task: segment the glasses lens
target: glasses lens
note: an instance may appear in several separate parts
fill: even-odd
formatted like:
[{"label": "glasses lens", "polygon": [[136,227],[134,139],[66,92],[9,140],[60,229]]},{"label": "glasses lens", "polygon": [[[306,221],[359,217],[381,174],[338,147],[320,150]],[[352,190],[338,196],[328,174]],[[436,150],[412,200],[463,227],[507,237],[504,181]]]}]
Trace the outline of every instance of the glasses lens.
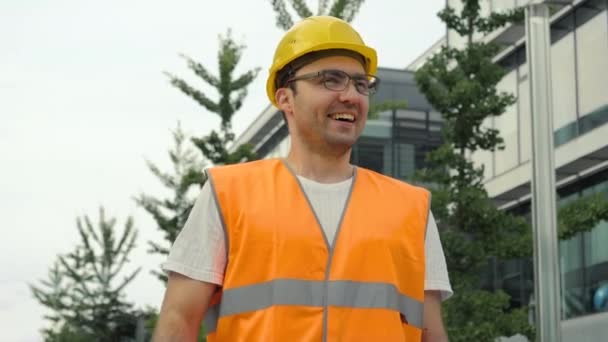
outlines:
[{"label": "glasses lens", "polygon": [[345,72],[340,70],[325,70],[319,73],[322,78],[322,82],[327,89],[335,91],[342,91],[347,88],[351,79],[357,91],[361,94],[366,95],[373,94],[377,91],[378,80],[376,77],[369,75],[359,75],[351,76]]},{"label": "glasses lens", "polygon": [[362,94],[367,96],[370,92],[370,85],[373,83],[370,83],[370,78],[367,77],[369,76],[356,76],[352,77],[354,83],[357,91]]},{"label": "glasses lens", "polygon": [[377,92],[379,81],[379,79],[373,76],[367,76],[367,93],[370,94],[374,94]]},{"label": "glasses lens", "polygon": [[350,78],[349,75],[342,71],[338,70],[325,70],[322,75],[323,77],[323,82],[326,88],[331,90],[340,91],[345,89],[347,85]]}]

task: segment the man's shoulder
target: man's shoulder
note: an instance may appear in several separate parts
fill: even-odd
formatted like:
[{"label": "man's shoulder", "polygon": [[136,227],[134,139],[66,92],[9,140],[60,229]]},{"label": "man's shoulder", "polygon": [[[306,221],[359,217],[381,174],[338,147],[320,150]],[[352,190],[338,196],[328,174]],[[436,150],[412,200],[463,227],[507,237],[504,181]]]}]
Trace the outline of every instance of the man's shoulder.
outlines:
[{"label": "man's shoulder", "polygon": [[269,168],[275,167],[281,163],[281,160],[277,159],[264,159],[258,160],[245,162],[241,163],[224,165],[214,166],[205,170],[211,174],[242,175],[243,173],[256,172],[266,170]]}]

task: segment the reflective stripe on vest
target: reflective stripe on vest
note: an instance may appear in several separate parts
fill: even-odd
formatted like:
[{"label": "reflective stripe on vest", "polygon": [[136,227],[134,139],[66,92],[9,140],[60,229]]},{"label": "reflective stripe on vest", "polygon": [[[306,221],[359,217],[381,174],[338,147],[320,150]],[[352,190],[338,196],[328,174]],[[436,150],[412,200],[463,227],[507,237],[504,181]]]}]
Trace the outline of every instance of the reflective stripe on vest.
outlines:
[{"label": "reflective stripe on vest", "polygon": [[[323,300],[324,282],[287,279],[278,279],[269,282],[225,290],[222,295],[221,304],[210,307],[205,317],[204,323],[207,333],[213,333],[216,329],[219,318],[231,315],[264,309],[276,305],[294,305],[323,307]],[[423,303],[419,301],[399,293],[394,285],[386,283],[374,283],[347,281],[329,281],[327,291],[327,305],[354,308],[379,308],[392,310],[400,312],[408,321],[410,325],[422,329],[422,321]]]}]

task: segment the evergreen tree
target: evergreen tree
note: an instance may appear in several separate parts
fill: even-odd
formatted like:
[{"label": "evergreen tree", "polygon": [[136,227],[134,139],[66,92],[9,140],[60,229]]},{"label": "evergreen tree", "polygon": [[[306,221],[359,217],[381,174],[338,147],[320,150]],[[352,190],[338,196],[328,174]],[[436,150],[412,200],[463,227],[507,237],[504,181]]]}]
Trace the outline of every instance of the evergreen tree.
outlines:
[{"label": "evergreen tree", "polygon": [[133,309],[133,305],[125,299],[124,289],[140,271],[140,267],[130,273],[124,271],[129,255],[135,246],[137,232],[133,227],[133,220],[129,216],[120,235],[115,229],[116,219],[105,217],[104,209],[100,207],[98,224],[96,229],[87,215],[77,219],[77,227],[80,238],[80,242],[71,253],[58,256],[58,259],[50,269],[48,280],[42,280],[39,286],[29,285],[32,293],[38,302],[51,311],[46,317],[51,323],[51,327],[42,331],[46,341],[118,341],[135,337],[137,318],[142,314]]},{"label": "evergreen tree", "polygon": [[[159,198],[149,195],[141,194],[135,199],[138,205],[144,208],[155,220],[158,228],[164,235],[164,244],[149,240],[149,253],[167,256],[171,245],[184,225],[194,202],[189,193],[193,185],[201,185],[205,179],[203,171],[204,164],[193,149],[187,146],[187,138],[179,123],[177,129],[172,132],[174,144],[173,148],[168,152],[173,168],[172,172],[163,172],[152,161],[147,161],[148,167],[151,171],[171,193],[170,198]],[[152,273],[163,282],[167,280],[167,276],[161,271],[152,270]]]},{"label": "evergreen tree", "polygon": [[[218,68],[218,75],[214,75],[205,67],[188,56],[182,55],[190,69],[202,80],[217,91],[219,99],[215,101],[202,91],[195,88],[182,79],[170,73],[164,73],[169,77],[171,84],[193,99],[208,111],[219,116],[221,120],[220,131],[213,130],[206,136],[199,138],[192,138],[191,142],[199,149],[205,159],[216,165],[236,163],[256,159],[249,143],[238,146],[231,153],[229,150],[236,137],[232,129],[232,120],[236,112],[240,109],[247,94],[247,88],[257,75],[260,69],[256,68],[237,76],[233,75],[242,55],[245,46],[238,44],[232,39],[230,29],[227,34],[219,37]],[[150,253],[168,255],[170,247],[187,220],[194,201],[188,194],[193,185],[202,186],[207,179],[203,171],[204,164],[195,155],[191,149],[184,147],[185,135],[179,127],[174,133],[175,148],[169,152],[174,169],[173,174],[161,172],[157,166],[148,161],[148,166],[151,171],[172,193],[173,198],[160,199],[142,193],[136,199],[137,203],[153,216],[167,243],[165,247],[158,243],[150,241]],[[161,272],[152,271],[161,281],[166,282],[167,276]],[[205,341],[204,327],[201,326],[198,341]],[[155,323],[153,318],[148,322],[152,327]]]},{"label": "evergreen tree", "polygon": [[[215,164],[230,164],[254,159],[255,156],[250,145],[246,144],[237,147],[233,152],[229,152],[230,144],[234,142],[235,136],[232,130],[231,122],[236,112],[240,109],[247,94],[247,87],[257,75],[259,68],[248,71],[237,77],[233,75],[242,55],[244,45],[237,44],[231,37],[231,30],[224,36],[220,36],[218,58],[219,76],[214,75],[201,64],[186,56],[182,56],[187,62],[188,67],[206,83],[217,90],[220,99],[214,101],[202,91],[195,88],[179,77],[166,72],[172,85],[193,99],[208,111],[219,116],[221,120],[220,132],[213,130],[208,136],[190,139],[200,151],[205,159]],[[183,227],[195,200],[186,196],[192,185],[197,184],[201,187],[205,180],[203,169],[204,164],[195,156],[191,149],[184,148],[185,135],[179,127],[174,133],[175,148],[169,152],[174,169],[172,174],[161,172],[157,166],[148,161],[148,166],[151,171],[173,194],[173,198],[162,200],[149,195],[142,194],[136,199],[137,203],[153,216],[159,228],[164,234],[169,246],[163,247],[158,243],[150,242],[151,253],[167,255],[170,247],[179,232]],[[158,278],[165,281],[167,276],[155,271]]]},{"label": "evergreen tree", "polygon": [[[259,67],[246,72],[237,77],[233,74],[240,60],[245,46],[237,44],[231,37],[231,30],[219,38],[218,67],[218,76],[214,75],[201,64],[182,54],[190,69],[207,84],[218,91],[219,99],[215,101],[202,91],[195,88],[182,79],[170,73],[166,73],[172,85],[193,99],[208,111],[219,116],[221,120],[220,131],[213,130],[206,136],[199,138],[192,138],[191,142],[199,149],[204,159],[216,165],[236,163],[256,159],[251,146],[247,144],[240,145],[231,153],[229,149],[235,138],[231,122],[236,112],[240,109],[247,94],[247,88],[259,72]],[[163,173],[153,162],[147,161],[150,170],[172,193],[172,198],[160,199],[150,195],[140,194],[135,201],[153,216],[167,243],[163,246],[159,243],[150,241],[150,253],[167,256],[171,245],[186,222],[195,200],[187,195],[193,185],[202,186],[206,179],[203,170],[204,163],[195,154],[192,149],[184,147],[186,136],[179,126],[173,134],[175,147],[169,153],[173,168],[173,173]],[[162,272],[152,271],[160,280],[166,281],[167,277]]]},{"label": "evergreen tree", "polygon": [[[353,20],[364,0],[334,0],[331,4],[331,6],[327,0],[319,0],[318,3],[316,15],[327,15],[337,17],[349,22]],[[271,0],[271,3],[276,14],[276,26],[284,30],[287,30],[293,26],[294,22],[292,16],[288,10],[284,0]],[[290,2],[293,10],[301,19],[313,16],[313,13],[304,0],[291,0]]]},{"label": "evergreen tree", "polygon": [[251,146],[245,144],[237,147],[231,154],[228,149],[235,138],[231,123],[234,114],[240,109],[247,94],[247,88],[261,70],[257,68],[248,71],[237,77],[233,75],[236,67],[240,61],[245,46],[238,44],[232,39],[230,29],[225,36],[220,36],[219,43],[218,62],[219,76],[214,75],[201,64],[186,56],[182,55],[190,69],[207,84],[217,90],[219,97],[218,101],[213,101],[202,91],[195,88],[182,79],[169,73],[165,74],[170,78],[171,84],[193,99],[208,111],[218,115],[221,119],[220,133],[214,130],[208,135],[202,138],[193,138],[192,140],[206,158],[214,164],[230,164],[255,159]]}]

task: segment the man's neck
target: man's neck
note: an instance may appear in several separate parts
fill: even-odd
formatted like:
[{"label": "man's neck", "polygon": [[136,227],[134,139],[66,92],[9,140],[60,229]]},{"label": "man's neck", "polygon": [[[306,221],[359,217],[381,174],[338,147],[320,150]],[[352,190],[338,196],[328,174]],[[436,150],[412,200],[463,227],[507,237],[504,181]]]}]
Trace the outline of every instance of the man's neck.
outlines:
[{"label": "man's neck", "polygon": [[343,155],[337,156],[330,156],[306,153],[301,153],[291,150],[285,161],[292,170],[298,175],[320,183],[337,183],[348,179],[353,176],[354,166],[350,164],[350,150]]}]

